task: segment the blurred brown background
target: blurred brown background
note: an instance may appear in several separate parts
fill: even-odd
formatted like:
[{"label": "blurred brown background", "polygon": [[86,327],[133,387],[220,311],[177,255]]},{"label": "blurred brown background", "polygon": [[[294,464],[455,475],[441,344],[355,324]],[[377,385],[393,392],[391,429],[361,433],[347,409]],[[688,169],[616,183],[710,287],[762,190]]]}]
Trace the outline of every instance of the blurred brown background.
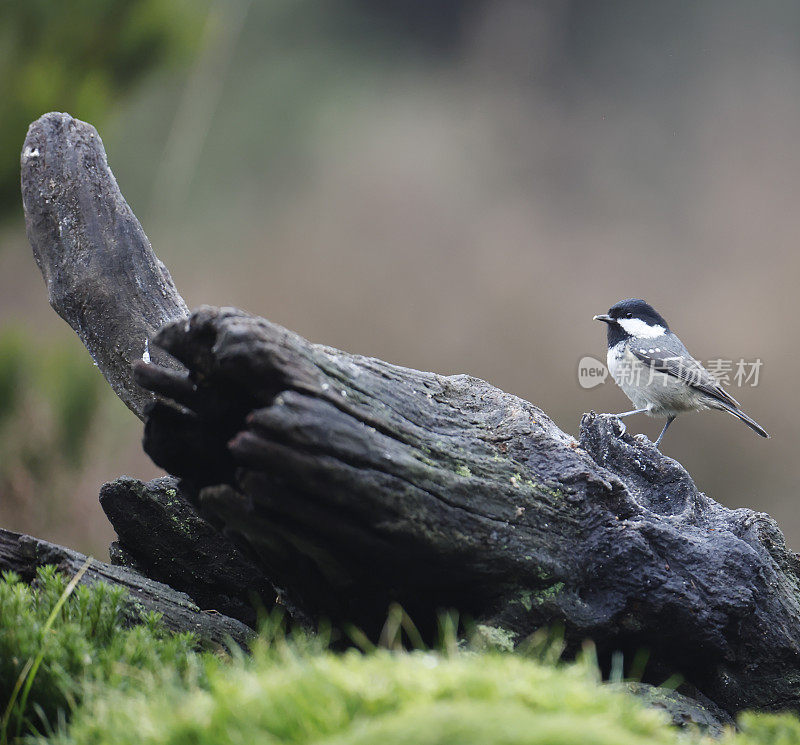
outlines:
[{"label": "blurred brown background", "polygon": [[[66,110],[99,126],[118,182],[189,305],[229,303],[265,316],[319,342],[430,371],[476,375],[541,406],[563,430],[576,435],[582,411],[626,411],[629,401],[610,383],[589,391],[577,385],[577,361],[586,354],[605,359],[605,329],[590,319],[622,297],[643,296],[660,310],[698,358],[763,359],[758,387],[730,390],[774,438],[763,441],[734,419],[717,413],[679,418],[661,448],[684,464],[704,491],[728,505],[767,511],[777,519],[793,546],[800,548],[793,453],[800,434],[795,408],[796,335],[800,173],[800,5],[790,2],[620,2],[501,0],[276,0],[193,3],[109,1],[106,17],[91,17],[103,3],[89,4],[39,40],[19,0],[11,27],[0,18],[0,82],[11,95],[29,96],[21,81],[39,80],[14,56],[22,34],[34,34],[34,70],[72,69],[63,86],[47,87],[13,111],[25,124],[46,110]],[[0,523],[104,556],[112,534],[96,500],[101,483],[123,473],[148,479],[159,472],[140,451],[141,424],[114,398],[71,331],[52,311],[26,241],[19,197],[13,196],[0,223]],[[0,130],[0,168],[17,169],[25,125]],[[76,42],[71,25],[97,24],[101,32],[65,58],[64,44]],[[627,426],[655,437],[663,423],[636,416]],[[58,1],[38,0],[33,10],[44,12]],[[132,61],[149,63],[126,76]]]}]

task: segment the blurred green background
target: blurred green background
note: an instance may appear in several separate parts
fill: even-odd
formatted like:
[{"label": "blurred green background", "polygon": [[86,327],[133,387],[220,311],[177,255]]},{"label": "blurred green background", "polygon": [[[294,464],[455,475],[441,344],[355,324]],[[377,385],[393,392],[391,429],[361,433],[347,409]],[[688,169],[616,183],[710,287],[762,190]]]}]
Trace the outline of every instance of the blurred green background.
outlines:
[{"label": "blurred green background", "polygon": [[[0,8],[0,523],[104,556],[112,533],[96,501],[101,482],[125,473],[146,479],[159,473],[140,451],[141,424],[115,398],[72,333],[52,312],[26,240],[18,189],[19,153],[28,123],[48,110],[65,110],[98,126],[119,184],[190,306],[206,303],[238,305],[325,344],[444,374],[468,372],[538,404],[566,431],[576,435],[582,411],[626,411],[629,402],[611,383],[586,391],[577,384],[577,363],[585,354],[605,359],[604,329],[590,320],[620,298],[640,295],[656,305],[698,358],[763,359],[759,385],[731,391],[774,438],[765,442],[732,418],[715,413],[681,418],[666,436],[662,450],[685,464],[703,490],[726,504],[768,511],[779,521],[793,547],[800,547],[791,458],[800,430],[794,411],[799,213],[793,202],[800,189],[800,5],[793,3],[527,0],[238,0],[193,2],[174,0],[9,0]],[[655,437],[662,423],[636,417],[627,426]]]}]

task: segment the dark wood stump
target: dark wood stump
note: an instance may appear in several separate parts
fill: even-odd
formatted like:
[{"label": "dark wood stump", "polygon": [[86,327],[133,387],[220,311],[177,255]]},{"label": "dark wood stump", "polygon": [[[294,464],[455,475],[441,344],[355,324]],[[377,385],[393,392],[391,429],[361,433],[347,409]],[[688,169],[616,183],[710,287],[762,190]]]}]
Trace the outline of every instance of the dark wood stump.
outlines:
[{"label": "dark wood stump", "polygon": [[[160,485],[113,484],[104,488],[103,505],[120,536],[116,557],[212,606],[250,622],[252,593],[267,607],[277,598],[295,617],[312,624],[324,619],[377,634],[391,602],[400,602],[425,631],[441,609],[453,608],[518,642],[543,625],[563,624],[569,648],[593,638],[603,659],[618,650],[631,657],[642,648],[651,653],[644,681],[659,682],[674,672],[686,677],[684,692],[734,713],[744,708],[800,710],[800,612],[797,557],[788,550],[776,523],[764,514],[726,508],[698,491],[687,472],[641,436],[629,436],[615,416],[585,414],[578,441],[558,429],[539,408],[475,378],[419,372],[314,344],[270,322],[235,309],[199,308],[190,317],[139,230],[115,230],[133,219],[115,187],[94,129],[61,115],[49,115],[33,125],[26,143],[40,154],[23,156],[23,189],[30,236],[50,289],[68,287],[70,302],[53,303],[76,329],[123,400],[146,417],[145,448],[154,460],[181,481],[170,482],[175,502]],[[113,329],[91,331],[106,315],[92,313],[96,283],[117,285],[123,308],[116,311]],[[163,323],[151,344],[160,356],[135,363],[135,376],[124,363],[141,357],[142,332]],[[137,354],[116,355],[108,346]],[[75,157],[74,148],[93,156]]]}]

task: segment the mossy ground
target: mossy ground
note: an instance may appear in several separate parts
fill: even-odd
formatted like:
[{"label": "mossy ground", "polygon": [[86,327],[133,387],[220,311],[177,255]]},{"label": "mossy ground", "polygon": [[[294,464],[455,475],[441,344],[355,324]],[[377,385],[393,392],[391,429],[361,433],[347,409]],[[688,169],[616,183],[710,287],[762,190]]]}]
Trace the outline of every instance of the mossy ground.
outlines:
[{"label": "mossy ground", "polygon": [[[105,587],[80,588],[68,599],[47,635],[41,631],[66,582],[51,569],[43,570],[33,588],[8,575],[0,584],[0,694],[3,708],[26,660],[45,650],[25,711],[13,712],[21,733],[39,731],[30,741],[64,745],[136,744],[195,745],[226,743],[280,743],[460,745],[669,745],[710,743],[699,733],[672,729],[661,712],[646,708],[639,699],[602,683],[590,658],[570,664],[557,663],[551,654],[522,655],[502,651],[484,643],[482,651],[446,643],[441,651],[402,652],[383,649],[334,653],[319,639],[267,630],[256,642],[250,656],[235,650],[225,656],[194,651],[191,637],[166,635],[155,617],[144,618],[140,627],[121,628],[121,594]],[[800,722],[792,715],[744,715],[741,732],[726,734],[723,745],[794,745],[800,741]]]},{"label": "mossy ground", "polygon": [[[78,586],[62,607],[48,629],[48,618],[67,588],[67,580],[52,567],[39,568],[33,585],[24,584],[14,573],[5,573],[0,580],[0,723],[0,741],[35,731],[49,731],[80,703],[86,690],[91,686],[123,691],[129,688],[142,672],[169,669],[179,676],[186,674],[190,666],[197,664],[196,641],[192,634],[176,635],[167,633],[156,614],[141,614],[139,625],[127,629],[123,622],[124,590],[100,583],[92,587]],[[30,662],[40,655],[42,659],[26,697],[14,691]]]}]

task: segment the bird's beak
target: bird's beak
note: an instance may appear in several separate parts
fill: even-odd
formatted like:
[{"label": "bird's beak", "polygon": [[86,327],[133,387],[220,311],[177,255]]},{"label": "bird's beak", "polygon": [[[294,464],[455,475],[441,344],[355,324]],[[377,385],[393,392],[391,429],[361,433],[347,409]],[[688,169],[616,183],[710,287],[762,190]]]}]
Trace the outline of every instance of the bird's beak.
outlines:
[{"label": "bird's beak", "polygon": [[593,320],[602,321],[608,323],[613,323],[614,319],[610,316],[606,314],[602,314],[593,316]]}]

